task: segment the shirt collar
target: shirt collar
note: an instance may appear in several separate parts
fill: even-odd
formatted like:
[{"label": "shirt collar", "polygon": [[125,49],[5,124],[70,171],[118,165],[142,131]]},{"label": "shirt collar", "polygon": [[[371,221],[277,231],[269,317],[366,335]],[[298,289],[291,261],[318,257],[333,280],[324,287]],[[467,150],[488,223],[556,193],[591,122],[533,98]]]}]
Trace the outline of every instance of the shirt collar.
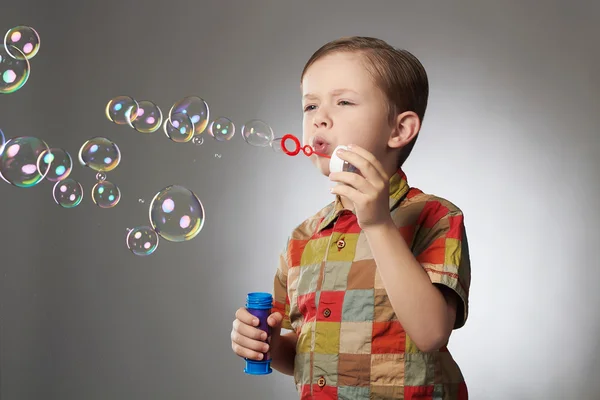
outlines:
[{"label": "shirt collar", "polygon": [[[389,179],[389,208],[391,212],[400,202],[408,192],[410,188],[407,179],[406,175],[400,167]],[[350,212],[350,211],[344,209],[339,195],[336,195],[336,199],[329,207],[329,211],[325,213],[323,219],[319,225],[318,230],[320,232],[326,228],[339,217],[340,214],[345,211]]]}]

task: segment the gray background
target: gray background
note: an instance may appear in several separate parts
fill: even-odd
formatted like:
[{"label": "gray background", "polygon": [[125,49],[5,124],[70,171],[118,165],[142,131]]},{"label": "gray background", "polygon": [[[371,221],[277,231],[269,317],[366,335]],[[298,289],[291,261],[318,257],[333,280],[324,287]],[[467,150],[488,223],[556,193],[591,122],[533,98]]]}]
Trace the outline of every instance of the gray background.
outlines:
[{"label": "gray background", "polygon": [[[450,348],[465,373],[472,399],[600,399],[599,367],[600,307],[597,229],[600,216],[598,71],[599,5],[598,1],[462,1],[458,2],[342,1],[59,1],[2,1],[0,31],[21,24],[33,26],[41,35],[41,51],[32,61],[31,78],[19,92],[0,96],[0,127],[7,136],[37,136],[76,155],[80,145],[91,136],[108,136],[120,146],[123,160],[107,178],[121,187],[123,198],[115,209],[99,209],[89,199],[95,172],[77,165],[71,175],[82,182],[87,196],[79,207],[67,211],[53,203],[49,181],[25,190],[0,182],[0,316],[1,392],[3,400],[52,399],[296,399],[291,376],[248,377],[242,373],[243,361],[232,354],[229,335],[234,314],[249,291],[270,290],[278,254],[292,228],[331,200],[328,180],[320,176],[305,157],[292,158],[246,144],[239,135],[225,144],[207,138],[202,146],[172,143],[160,132],[147,136],[109,122],[103,114],[107,101],[120,94],[154,101],[165,111],[184,95],[200,95],[210,104],[212,116],[228,116],[239,126],[252,117],[267,121],[279,137],[289,132],[301,135],[300,71],[311,53],[327,41],[346,35],[374,35],[415,53],[427,68],[431,83],[430,103],[419,143],[405,168],[412,185],[455,201],[467,215],[473,269],[470,321],[452,336]],[[125,246],[126,228],[148,223],[148,204],[155,192],[171,184],[182,184],[198,194],[208,212],[204,229],[191,243],[162,242],[151,257],[134,257]]]}]

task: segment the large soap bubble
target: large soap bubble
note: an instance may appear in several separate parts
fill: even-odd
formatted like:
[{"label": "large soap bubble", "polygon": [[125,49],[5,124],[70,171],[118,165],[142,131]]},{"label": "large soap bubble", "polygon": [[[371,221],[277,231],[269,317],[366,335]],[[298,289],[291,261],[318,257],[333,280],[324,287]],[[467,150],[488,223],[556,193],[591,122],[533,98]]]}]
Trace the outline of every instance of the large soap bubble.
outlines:
[{"label": "large soap bubble", "polygon": [[34,137],[16,137],[7,141],[0,156],[0,176],[7,182],[15,186],[23,188],[28,188],[37,185],[45,176],[47,172],[47,168],[41,172],[38,168],[38,161],[40,157],[49,150],[48,145],[41,139]]},{"label": "large soap bubble", "polygon": [[180,242],[192,240],[203,228],[205,218],[204,206],[194,192],[182,186],[174,185],[165,188],[155,195],[150,204],[150,221],[153,228],[158,234],[166,240],[173,242]]},{"label": "large soap bubble", "polygon": [[80,164],[98,172],[108,172],[114,170],[119,164],[121,160],[121,154],[117,145],[109,139],[101,137],[95,137],[86,141],[80,148],[78,156]]}]

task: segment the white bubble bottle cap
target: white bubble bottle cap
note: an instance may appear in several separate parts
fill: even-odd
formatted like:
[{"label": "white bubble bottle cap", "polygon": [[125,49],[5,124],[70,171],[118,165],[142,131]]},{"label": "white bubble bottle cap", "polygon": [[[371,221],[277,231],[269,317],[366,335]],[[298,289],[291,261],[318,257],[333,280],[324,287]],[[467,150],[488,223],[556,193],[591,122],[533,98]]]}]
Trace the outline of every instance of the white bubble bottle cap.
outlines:
[{"label": "white bubble bottle cap", "polygon": [[330,172],[355,172],[358,170],[354,166],[350,164],[346,161],[341,159],[338,155],[337,152],[340,148],[348,151],[348,147],[344,145],[338,145],[333,152],[330,159],[329,168]]}]

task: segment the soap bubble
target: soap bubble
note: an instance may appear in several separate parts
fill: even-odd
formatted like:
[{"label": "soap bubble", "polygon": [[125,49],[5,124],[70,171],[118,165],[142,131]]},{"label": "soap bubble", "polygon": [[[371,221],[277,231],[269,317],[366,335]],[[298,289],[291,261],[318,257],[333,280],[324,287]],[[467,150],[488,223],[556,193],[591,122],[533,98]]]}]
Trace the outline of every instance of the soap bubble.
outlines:
[{"label": "soap bubble", "polygon": [[43,152],[38,159],[37,163],[37,167],[40,172],[45,175],[45,179],[52,182],[56,182],[67,178],[70,174],[72,170],[73,164],[70,154],[63,149],[59,148],[51,148],[48,150]]},{"label": "soap bubble", "polygon": [[83,189],[80,183],[71,178],[67,178],[63,180],[56,182],[53,189],[53,197],[56,203],[60,206],[64,208],[73,208],[79,205],[83,198]]},{"label": "soap bubble", "polygon": [[4,134],[2,130],[0,128],[0,155],[1,155],[4,149],[5,144],[6,142]]},{"label": "soap bubble", "polygon": [[193,144],[198,145],[202,145],[204,141],[203,137],[199,136],[194,136],[192,140]]},{"label": "soap bubble", "polygon": [[96,179],[98,182],[102,182],[106,180],[106,174],[102,172],[98,172],[96,175]]},{"label": "soap bubble", "polygon": [[6,142],[4,150],[0,156],[0,176],[7,182],[15,186],[23,188],[28,188],[36,185],[43,179],[47,171],[38,169],[38,158],[45,152],[49,150],[48,145],[41,139],[34,137],[17,137],[11,139]]},{"label": "soap bubble", "polygon": [[[17,26],[7,31],[7,32],[4,38],[4,44],[13,57],[20,60],[31,59],[38,53],[40,45],[40,38],[38,32],[33,28],[26,26]],[[12,51],[12,47],[16,48],[20,51]]]},{"label": "soap bubble", "polygon": [[109,139],[101,137],[95,137],[86,141],[81,147],[78,155],[79,161],[82,166],[86,166],[98,172],[109,172],[115,169],[119,165],[121,158],[121,154],[117,145]]},{"label": "soap bubble", "polygon": [[271,127],[263,121],[255,119],[245,123],[242,128],[241,132],[244,139],[248,144],[259,147],[264,147],[268,146],[270,142],[274,139],[274,134]]},{"label": "soap bubble", "polygon": [[141,226],[129,230],[126,239],[128,249],[136,256],[144,256],[151,255],[158,248],[159,238],[156,232],[148,226]]},{"label": "soap bubble", "polygon": [[194,125],[188,115],[183,113],[173,114],[170,119],[165,119],[164,124],[164,131],[167,137],[173,141],[178,143],[182,143],[189,142],[194,136]]},{"label": "soap bubble", "polygon": [[92,201],[97,205],[102,208],[111,208],[117,205],[121,198],[121,193],[119,188],[114,184],[108,181],[104,180],[101,182],[97,182],[92,189]]},{"label": "soap bubble", "polygon": [[270,145],[274,152],[278,153],[285,154],[282,147],[282,138],[274,138],[270,143]]},{"label": "soap bubble", "polygon": [[162,112],[158,106],[151,101],[143,100],[138,103],[137,117],[132,121],[132,127],[137,131],[141,133],[152,133],[156,131],[161,127],[163,120]]},{"label": "soap bubble", "polygon": [[192,239],[200,232],[203,227],[205,219],[204,207],[196,195],[196,194],[184,187],[176,185],[172,185],[162,190],[155,195],[150,204],[150,221],[153,228],[160,236],[169,241],[176,242],[188,241]]},{"label": "soap bubble", "polygon": [[234,136],[235,132],[235,126],[233,122],[229,119],[224,117],[220,117],[212,122],[209,127],[208,131],[210,135],[219,141],[225,141],[230,140]]},{"label": "soap bubble", "polygon": [[105,111],[107,117],[110,121],[120,125],[128,125],[133,128],[132,122],[137,118],[138,114],[139,106],[136,100],[128,96],[119,96],[112,99],[107,103]]},{"label": "soap bubble", "polygon": [[[30,66],[29,62],[23,53],[17,48],[13,46],[9,46],[10,50],[10,54],[8,50],[6,46],[2,45],[0,48],[0,93],[5,94],[13,93],[25,85],[30,75]],[[17,57],[13,57],[11,54],[17,54]]]},{"label": "soap bubble", "polygon": [[191,97],[186,97],[176,102],[169,111],[169,119],[171,119],[174,115],[183,113],[188,115],[194,127],[194,135],[199,135],[204,132],[208,124],[209,116],[210,113],[208,104],[202,98],[195,96],[189,96]]}]

